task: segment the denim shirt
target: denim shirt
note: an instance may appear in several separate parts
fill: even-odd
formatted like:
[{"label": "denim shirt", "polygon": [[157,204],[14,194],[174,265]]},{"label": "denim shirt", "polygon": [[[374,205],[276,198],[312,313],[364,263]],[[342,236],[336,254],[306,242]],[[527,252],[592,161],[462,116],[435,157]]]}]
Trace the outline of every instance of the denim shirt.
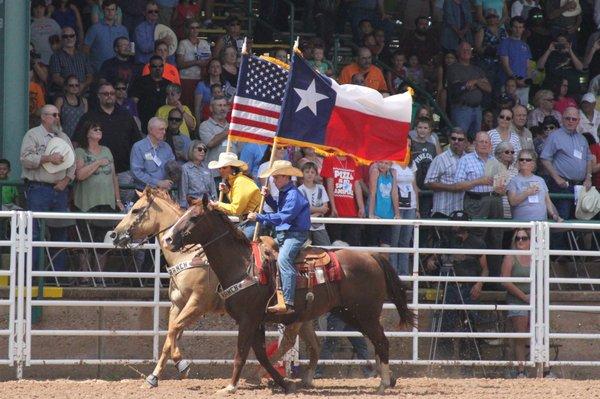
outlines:
[{"label": "denim shirt", "polygon": [[148,63],[153,54],[155,41],[154,40],[154,32],[156,27],[156,23],[151,23],[147,21],[142,21],[135,29],[134,35],[135,43],[135,60],[137,63],[144,64]]},{"label": "denim shirt", "polygon": [[290,182],[280,190],[277,203],[270,195],[265,198],[268,205],[273,209],[277,209],[277,212],[257,215],[257,221],[263,224],[271,225],[275,226],[276,231],[305,232],[309,231],[310,227],[310,207],[308,201],[293,183]]},{"label": "denim shirt", "polygon": [[[134,176],[137,188],[142,189],[147,185],[156,187],[158,181],[166,179],[166,172],[165,167],[167,162],[175,159],[173,152],[169,145],[163,141],[159,142],[157,147],[155,148],[148,137],[134,143],[131,153],[130,160],[131,171]],[[155,162],[155,155],[159,161]]]}]

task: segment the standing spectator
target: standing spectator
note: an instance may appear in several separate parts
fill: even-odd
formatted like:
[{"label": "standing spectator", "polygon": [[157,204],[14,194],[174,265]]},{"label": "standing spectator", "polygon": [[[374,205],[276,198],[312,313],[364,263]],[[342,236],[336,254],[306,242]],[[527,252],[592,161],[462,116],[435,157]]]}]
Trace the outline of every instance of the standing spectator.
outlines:
[{"label": "standing spectator", "polygon": [[[547,139],[541,154],[541,161],[551,177],[549,188],[551,192],[573,194],[575,185],[584,185],[587,191],[591,186],[592,168],[592,158],[587,141],[576,129],[579,122],[579,112],[576,108],[568,107],[563,114],[563,127],[553,132]],[[572,199],[562,199],[557,201],[556,207],[561,218],[568,220],[573,216],[574,207]]]},{"label": "standing spectator", "polygon": [[352,82],[352,78],[355,74],[360,73],[365,77],[365,86],[372,88],[381,92],[388,92],[388,88],[384,79],[382,71],[377,67],[372,64],[372,57],[371,52],[367,47],[362,47],[358,49],[356,61],[344,67],[341,72],[339,78],[339,84],[347,84]]},{"label": "standing spectator", "polygon": [[[353,159],[345,156],[331,156],[324,159],[321,174],[326,183],[327,192],[331,205],[331,217],[365,217],[365,208],[361,183],[362,177],[361,172]],[[347,243],[351,246],[356,246],[360,245],[360,237],[361,233],[359,225],[327,224],[328,234],[332,241],[341,240]]]},{"label": "standing spectator", "polygon": [[189,136],[183,134],[182,129],[184,119],[183,112],[177,108],[172,108],[168,113],[167,117],[162,119],[167,121],[167,127],[164,141],[171,147],[178,161],[182,164],[188,161],[187,155],[189,152],[189,146],[191,142]]},{"label": "standing spectator", "polygon": [[67,76],[75,75],[81,85],[79,89],[82,94],[86,92],[93,80],[93,70],[85,55],[76,49],[76,35],[74,29],[67,27],[62,29],[61,39],[62,46],[61,50],[53,54],[50,58],[50,70],[53,87],[53,91],[58,94],[62,91],[67,91],[65,85]]},{"label": "standing spectator", "polygon": [[591,152],[593,156],[592,174],[592,185],[597,188],[600,188],[600,173],[600,145],[590,133],[583,133],[583,137],[584,136],[588,142]]},{"label": "standing spectator", "polygon": [[[227,138],[229,127],[226,117],[229,111],[229,107],[224,97],[213,97],[211,101],[210,106],[212,116],[207,120],[201,123],[199,129],[199,136],[202,142],[208,147],[209,151],[207,158],[207,162],[216,161],[219,159],[220,154],[227,151]],[[231,142],[229,152],[237,154],[238,150],[235,142]],[[213,178],[218,179],[220,175],[218,170],[213,169]]]},{"label": "standing spectator", "polygon": [[122,36],[115,39],[113,46],[115,57],[105,60],[101,66],[98,74],[101,79],[104,79],[116,86],[117,79],[121,79],[127,85],[128,85],[141,74],[141,66],[136,64],[132,53],[131,52],[131,43],[127,37]]},{"label": "standing spectator", "polygon": [[512,219],[516,221],[546,221],[548,214],[553,221],[562,221],[557,211],[550,198],[548,188],[544,179],[538,176],[533,173],[536,167],[536,155],[534,151],[530,150],[521,150],[518,154],[518,174],[511,179],[507,187],[507,192],[508,200],[511,206]]},{"label": "standing spectator", "polygon": [[333,76],[334,72],[333,66],[330,61],[329,61],[324,58],[324,48],[321,46],[315,46],[313,50],[313,59],[308,61],[309,65],[310,65],[316,70],[322,74],[329,77]]},{"label": "standing spectator", "polygon": [[560,79],[553,83],[552,90],[555,98],[554,105],[554,110],[563,115],[565,109],[570,107],[577,108],[577,103],[572,97],[568,96],[569,88],[569,84],[567,79]]},{"label": "standing spectator", "polygon": [[117,5],[116,0],[104,0],[102,7],[104,15],[104,21],[96,23],[89,28],[86,34],[83,48],[84,52],[90,56],[91,63],[96,71],[99,71],[103,62],[115,56],[114,44],[116,39],[120,37],[124,37],[129,38],[127,29],[123,26],[115,23]]},{"label": "standing spectator", "polygon": [[119,0],[119,6],[122,11],[122,23],[128,30],[130,37],[135,37],[135,33],[134,31],[137,26],[145,20],[145,14],[148,0]]},{"label": "standing spectator", "polygon": [[515,105],[512,110],[513,116],[513,123],[512,128],[519,138],[520,142],[521,149],[534,149],[533,141],[533,137],[531,131],[526,127],[527,119],[528,112],[526,107],[522,105]]},{"label": "standing spectator", "polygon": [[206,40],[199,37],[200,23],[194,20],[189,20],[186,26],[187,38],[179,42],[177,52],[177,63],[180,73],[182,89],[182,97],[183,103],[189,106],[193,106],[195,88],[202,78],[202,69],[207,66],[211,58],[211,52],[210,45]]},{"label": "standing spectator", "polygon": [[226,46],[219,54],[219,58],[221,62],[222,67],[222,71],[221,75],[224,80],[229,83],[231,87],[235,90],[237,86],[238,77],[239,69],[237,61],[238,55],[238,51],[236,47],[230,46]]},{"label": "standing spectator", "polygon": [[449,138],[450,142],[449,148],[444,152],[434,158],[428,170],[424,183],[425,187],[433,191],[433,198],[432,217],[439,217],[448,218],[452,213],[463,209],[463,193],[456,190],[454,185],[456,170],[459,160],[463,157],[467,143],[466,133],[458,128],[455,128],[451,133]]},{"label": "standing spectator", "polygon": [[596,110],[596,97],[591,93],[586,93],[582,98],[580,105],[581,106],[580,115],[580,121],[576,131],[583,133],[587,132],[591,134],[597,142],[599,141],[600,127],[600,112]]},{"label": "standing spectator", "polygon": [[55,104],[61,116],[63,131],[72,139],[79,120],[84,114],[88,112],[88,104],[87,99],[80,95],[81,94],[79,81],[77,77],[72,75],[65,79],[66,83],[66,90],[64,96],[58,97],[55,102]]},{"label": "standing spectator", "polygon": [[501,18],[500,23],[504,24],[509,15],[507,5],[505,0],[475,0],[475,7],[476,21],[481,24],[485,23],[484,17],[489,10],[493,10],[493,12]]},{"label": "standing spectator", "polygon": [[[269,146],[265,144],[251,143],[245,143],[241,149],[239,159],[247,164],[249,172],[252,176],[258,176],[258,171],[266,151]],[[298,165],[299,168],[302,165]]]},{"label": "standing spectator", "polygon": [[[583,67],[589,69],[589,76],[592,77],[600,75],[600,34],[596,33],[589,38],[583,62]],[[600,12],[598,12],[599,16],[600,19]],[[600,6],[597,7],[600,9]]]},{"label": "standing spectator", "polygon": [[449,66],[457,62],[456,54],[452,53],[448,53],[444,55],[442,64],[437,69],[437,85],[436,83],[437,93],[436,100],[443,111],[448,112],[448,101],[447,70]]},{"label": "standing spectator", "polygon": [[482,126],[481,130],[485,131],[489,131],[493,129],[494,129],[495,121],[496,117],[495,119],[494,111],[490,109],[487,109],[483,111],[482,118]]},{"label": "standing spectator", "polygon": [[472,24],[472,15],[470,7],[470,2],[466,0],[444,0],[443,11],[443,22],[441,38],[441,46],[446,52],[453,51],[460,51],[458,47],[461,42],[474,43],[471,32]]},{"label": "standing spectator", "polygon": [[210,170],[206,167],[205,160],[208,149],[200,140],[193,140],[189,146],[187,157],[188,161],[182,167],[182,175],[179,188],[179,203],[181,207],[188,208],[188,198],[201,199],[205,193],[212,200],[216,199],[216,186]]},{"label": "standing spectator", "polygon": [[297,162],[299,168],[302,168],[303,165],[308,162],[311,162],[315,164],[317,168],[317,175],[315,178],[315,182],[320,183],[323,181],[320,175],[323,165],[323,157],[317,154],[314,148],[310,147],[302,147],[301,152],[303,156]]},{"label": "standing spectator", "polygon": [[168,115],[171,110],[176,108],[182,113],[184,122],[180,127],[181,133],[189,137],[196,130],[196,119],[194,118],[190,109],[180,101],[181,95],[181,86],[174,84],[169,84],[166,89],[166,104],[160,107],[157,111],[155,116],[166,120]]},{"label": "standing spectator", "polygon": [[135,59],[137,63],[144,64],[148,63],[153,55],[155,49],[154,44],[155,44],[154,33],[157,24],[159,11],[158,6],[155,1],[152,0],[147,2],[144,15],[145,15],[145,20],[135,27],[134,38],[136,49]]},{"label": "standing spectator", "polygon": [[32,18],[30,26],[30,40],[39,56],[40,54],[39,60],[45,65],[49,65],[51,56],[53,52],[50,44],[50,40],[52,36],[59,37],[61,34],[61,29],[58,23],[54,20],[46,16],[47,9],[45,0],[32,0],[31,5],[31,12]]},{"label": "standing spectator", "polygon": [[[109,83],[101,83],[98,88],[98,93],[97,93],[99,105],[97,109],[90,109],[87,113],[83,115],[75,131],[75,137],[74,141],[81,142],[84,140],[83,136],[87,133],[83,129],[83,123],[88,120],[91,120],[99,123],[103,133],[100,144],[107,147],[113,156],[115,172],[116,172],[120,186],[125,185],[131,185],[133,182],[133,178],[130,172],[130,154],[134,143],[140,139],[139,127],[127,111],[116,106],[115,88]],[[121,190],[121,197],[124,202],[129,202],[133,197],[133,191],[129,190]]]},{"label": "standing spectator", "polygon": [[390,91],[392,95],[401,93],[401,91],[404,87],[406,83],[407,72],[406,63],[406,58],[404,54],[400,51],[396,51],[392,57],[392,69],[386,71],[386,84]]},{"label": "standing spectator", "polygon": [[513,118],[512,110],[508,109],[502,109],[497,118],[497,124],[496,128],[488,132],[492,148],[493,153],[497,145],[504,141],[509,141],[512,145],[515,152],[521,151],[520,137],[512,130],[512,126],[511,122]]},{"label": "standing spectator", "polygon": [[550,134],[561,127],[556,119],[552,116],[546,116],[543,122],[539,125],[540,129],[534,140],[534,147],[537,157],[538,161],[537,166],[538,175],[542,177],[546,181],[547,185],[549,184],[551,179],[548,172],[543,165],[540,158],[545,144]]},{"label": "standing spectator", "polygon": [[170,24],[177,36],[180,40],[186,36],[184,29],[186,25],[192,22],[200,23],[200,13],[201,7],[196,0],[181,0],[176,7],[171,19]]},{"label": "standing spectator", "polygon": [[[181,83],[179,71],[178,71],[176,66],[170,63],[168,59],[169,52],[169,48],[167,43],[163,40],[157,40],[154,44],[154,56],[159,56],[163,61],[163,78],[167,80],[172,83],[180,85]],[[150,67],[150,63],[143,65],[142,74],[144,76],[151,74]]]},{"label": "standing spectator", "polygon": [[171,82],[163,78],[164,61],[160,56],[154,55],[150,60],[150,75],[142,76],[135,79],[132,83],[129,92],[130,97],[135,101],[139,113],[142,126],[146,126],[151,117],[155,115],[158,109],[165,104],[166,98],[166,88]]},{"label": "standing spectator", "polygon": [[234,15],[230,15],[225,22],[225,27],[226,33],[217,40],[213,49],[213,57],[215,58],[220,57],[221,52],[227,47],[235,47],[240,55],[241,54],[243,41],[243,37],[241,35],[241,23],[238,17]]},{"label": "standing spectator", "polygon": [[[24,137],[21,145],[20,158],[22,166],[22,177],[26,182],[26,196],[28,204],[28,210],[42,212],[52,211],[57,212],[69,212],[68,200],[69,196],[68,184],[75,179],[75,165],[66,164],[67,159],[57,152],[45,155],[46,147],[52,139],[58,138],[64,140],[68,146],[72,149],[71,141],[67,135],[63,133],[61,128],[58,109],[53,105],[48,104],[41,108],[41,124],[27,132]],[[67,232],[65,227],[50,227],[50,234],[53,241],[67,241]],[[65,251],[59,251],[54,260],[54,270],[59,271],[65,271]],[[38,242],[41,238],[40,227],[35,222],[33,232],[33,240]],[[34,251],[34,265],[37,265],[36,260],[37,251]]]},{"label": "standing spectator", "polygon": [[[411,161],[416,170],[416,174],[415,178],[418,189],[424,189],[424,182],[429,168],[434,158],[437,154],[437,150],[435,145],[427,141],[431,134],[431,120],[424,118],[418,118],[415,137],[411,141],[410,149]],[[420,208],[421,217],[429,217],[432,207],[432,201],[431,197],[425,197],[421,199]]]},{"label": "standing spectator", "polygon": [[510,15],[511,19],[513,17],[519,16],[526,20],[527,20],[529,15],[529,11],[535,8],[539,8],[539,4],[538,0],[517,0],[512,3]]},{"label": "standing spectator", "polygon": [[544,82],[546,87],[551,87],[556,82],[566,79],[568,81],[567,90],[569,84],[575,89],[580,83],[579,78],[584,68],[584,65],[574,52],[572,45],[568,40],[566,36],[561,34],[557,36],[555,40],[550,43],[548,48],[540,58],[537,63],[538,70],[545,70],[545,78]]},{"label": "standing spectator", "polygon": [[156,0],[157,6],[158,4],[159,12],[158,23],[169,26],[171,22],[174,11],[179,2],[178,0]]},{"label": "standing spectator", "polygon": [[[391,167],[391,162],[387,161],[378,161],[371,169],[369,173],[369,218],[376,219],[400,219],[397,184],[395,173]],[[391,232],[392,226],[386,225],[374,225],[369,227],[371,232],[370,236],[373,245],[389,247],[391,244]]]},{"label": "standing spectator", "polygon": [[484,93],[488,94],[492,92],[491,86],[481,69],[471,64],[472,52],[471,44],[463,42],[458,46],[457,55],[457,62],[448,67],[446,77],[448,88],[452,120],[453,124],[461,127],[468,137],[473,137],[481,125],[481,104],[483,99]]},{"label": "standing spectator", "polygon": [[[16,186],[12,186],[2,185],[0,190],[0,194],[2,202],[2,210],[13,210],[20,204],[19,198],[19,194]],[[8,180],[11,169],[11,165],[9,160],[5,159],[0,159],[0,182]]]},{"label": "standing spectator", "polygon": [[139,131],[141,128],[141,122],[140,122],[136,103],[132,99],[128,97],[127,92],[128,87],[126,82],[123,80],[118,78],[114,84],[116,100],[116,105],[117,105],[131,115],[135,121],[137,125]]},{"label": "standing spectator", "polygon": [[415,18],[415,29],[408,34],[400,47],[405,55],[406,54],[416,55],[422,65],[426,65],[433,60],[436,55],[440,52],[439,40],[431,28],[431,23],[428,17],[422,15]]},{"label": "standing spectator", "polygon": [[500,22],[500,18],[495,9],[491,8],[485,11],[485,25],[475,33],[474,46],[478,59],[478,64],[485,73],[487,78],[491,85],[495,95],[497,95],[501,85],[500,74],[501,67],[498,52],[498,48],[500,44],[508,35],[505,28]]},{"label": "standing spectator", "polygon": [[529,100],[529,87],[527,81],[529,77],[529,61],[532,57],[529,47],[522,39],[525,28],[525,22],[523,18],[518,16],[510,19],[510,36],[501,41],[498,51],[500,58],[502,67],[501,80],[502,85],[508,78],[514,78],[517,83],[517,95],[521,104],[528,104]]},{"label": "standing spectator", "polygon": [[[324,217],[329,210],[329,198],[326,190],[324,186],[315,182],[316,177],[319,176],[317,167],[314,163],[309,161],[303,164],[301,168],[303,175],[303,184],[299,186],[299,190],[307,199],[309,203],[311,217]],[[312,223],[310,230],[310,238],[313,246],[330,246],[331,242],[328,235],[324,223]]]},{"label": "standing spectator", "polygon": [[544,9],[546,16],[545,21],[550,30],[551,35],[554,37],[559,34],[566,34],[571,40],[575,38],[581,24],[581,8],[578,1],[574,0],[567,1],[555,0],[549,0],[544,2]]},{"label": "standing spectator", "polygon": [[[105,16],[102,7],[105,0],[92,0],[87,2],[92,2],[89,12],[90,21],[92,25],[103,22]],[[120,6],[116,8],[115,21],[116,25],[121,25],[123,21],[123,13]]]},{"label": "standing spectator", "polygon": [[501,141],[494,149],[494,158],[487,161],[485,168],[486,174],[490,174],[494,177],[494,182],[493,186],[495,191],[502,196],[503,218],[507,219],[511,219],[511,211],[508,199],[506,195],[506,187],[511,180],[518,172],[515,163],[516,165],[515,151],[513,145],[508,141]]},{"label": "standing spectator", "polygon": [[554,105],[554,94],[548,90],[539,90],[534,97],[533,103],[536,108],[529,113],[527,125],[530,129],[541,125],[545,118],[545,117],[550,116],[554,117],[557,121],[561,121],[561,114],[553,109]]},{"label": "standing spectator", "polygon": [[[474,152],[464,155],[458,162],[455,178],[455,188],[465,192],[464,201],[464,210],[472,219],[503,219],[503,209],[500,194],[494,191],[492,176],[486,176],[484,168],[487,161],[492,158],[491,152],[492,148],[488,132],[477,132],[474,143]],[[502,234],[501,230],[494,228],[476,228],[470,233],[487,243],[487,247],[493,249],[502,248]],[[495,261],[495,255],[490,260],[490,269],[493,276],[498,276],[500,263]]]},{"label": "standing spectator", "polygon": [[52,0],[53,10],[51,16],[51,18],[57,22],[61,28],[70,27],[77,33],[78,40],[81,41],[84,36],[84,32],[82,20],[79,10],[72,0]]},{"label": "standing spectator", "polygon": [[169,190],[173,188],[173,181],[167,178],[166,166],[169,161],[174,161],[175,157],[169,145],[164,140],[166,132],[166,123],[161,119],[153,116],[148,123],[148,133],[147,137],[135,143],[132,149],[130,158],[131,170],[134,177],[137,189],[142,190],[148,186]]},{"label": "standing spectator", "polygon": [[416,84],[420,86],[425,86],[427,82],[425,82],[424,70],[419,63],[418,56],[413,54],[409,56],[408,60],[408,64],[406,70],[407,78]]},{"label": "standing spectator", "polygon": [[222,71],[221,62],[217,59],[212,58],[208,65],[208,73],[204,80],[198,83],[195,89],[194,100],[194,114],[197,121],[207,120],[210,115],[210,102],[212,98],[212,94],[211,87],[217,84],[223,88],[224,94],[228,99],[235,92],[235,88],[231,86],[231,84],[222,78]]}]

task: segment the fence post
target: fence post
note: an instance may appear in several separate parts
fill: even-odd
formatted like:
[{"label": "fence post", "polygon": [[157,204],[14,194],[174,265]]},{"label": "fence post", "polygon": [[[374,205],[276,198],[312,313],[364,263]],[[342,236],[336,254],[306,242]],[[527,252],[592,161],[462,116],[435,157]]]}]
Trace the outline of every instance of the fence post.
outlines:
[{"label": "fence post", "polygon": [[14,232],[15,246],[18,248],[16,256],[16,272],[17,284],[16,295],[17,305],[15,322],[16,326],[15,342],[16,346],[15,358],[16,368],[16,379],[23,379],[23,370],[26,350],[24,324],[25,320],[24,302],[26,293],[25,286],[25,264],[27,233],[27,223],[28,221],[26,212],[20,211],[17,217],[17,227]]},{"label": "fence post", "polygon": [[547,222],[536,222],[536,239],[534,244],[536,248],[535,261],[536,275],[535,312],[534,349],[535,347],[534,358],[537,378],[542,378],[544,369],[549,360],[548,335],[546,306],[549,296],[549,286],[548,282],[549,274],[549,230],[549,226]]}]

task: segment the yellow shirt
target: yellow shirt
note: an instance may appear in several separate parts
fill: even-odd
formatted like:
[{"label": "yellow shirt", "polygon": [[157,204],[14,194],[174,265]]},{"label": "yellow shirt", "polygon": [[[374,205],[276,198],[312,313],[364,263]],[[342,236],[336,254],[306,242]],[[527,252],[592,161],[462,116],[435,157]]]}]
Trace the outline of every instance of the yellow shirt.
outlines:
[{"label": "yellow shirt", "polygon": [[[168,125],[168,115],[171,110],[176,107],[169,105],[162,105],[157,111],[155,116],[160,118],[164,120]],[[189,130],[184,119],[180,128],[180,133],[189,137]],[[186,105],[183,105],[184,112],[190,116],[196,121],[196,120],[190,110]]]},{"label": "yellow shirt", "polygon": [[253,180],[246,176],[240,173],[241,174],[229,176],[228,181],[231,187],[228,196],[230,203],[228,204],[221,202],[217,203],[218,208],[228,215],[235,216],[245,215],[251,212],[256,212],[259,207],[261,199],[261,194],[259,188]]}]

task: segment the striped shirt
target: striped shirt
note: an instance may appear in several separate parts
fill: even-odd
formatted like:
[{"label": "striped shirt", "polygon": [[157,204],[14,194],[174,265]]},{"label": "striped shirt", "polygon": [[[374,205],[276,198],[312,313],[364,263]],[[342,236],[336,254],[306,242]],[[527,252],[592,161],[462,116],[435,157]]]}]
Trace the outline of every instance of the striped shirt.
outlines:
[{"label": "striped shirt", "polygon": [[92,66],[86,56],[82,53],[76,51],[72,56],[63,50],[61,50],[51,55],[50,61],[50,73],[53,74],[57,73],[64,79],[70,75],[75,75],[81,83],[86,80],[86,76],[93,74]]},{"label": "striped shirt", "polygon": [[[458,163],[462,156],[456,155],[450,148],[434,158],[427,172],[424,182],[425,185],[434,182],[445,184],[455,184],[455,175]],[[463,192],[438,191],[434,191],[432,213],[438,212],[449,216],[452,212],[463,209]]]},{"label": "striped shirt", "polygon": [[[505,140],[502,139],[499,131],[495,129],[488,131],[492,147],[492,153],[495,153],[495,150],[498,144]],[[518,155],[519,151],[522,150],[520,137],[513,131],[511,129],[510,134],[509,141],[512,145],[516,155]],[[515,159],[516,162],[516,156]]]},{"label": "striped shirt", "polygon": [[[487,160],[480,158],[476,152],[465,154],[458,162],[455,177],[455,182],[461,182],[474,180],[483,177],[485,173],[485,163],[494,157],[490,155]],[[481,193],[486,193],[493,190],[493,186],[489,185],[478,185],[471,188],[469,191]]]}]

